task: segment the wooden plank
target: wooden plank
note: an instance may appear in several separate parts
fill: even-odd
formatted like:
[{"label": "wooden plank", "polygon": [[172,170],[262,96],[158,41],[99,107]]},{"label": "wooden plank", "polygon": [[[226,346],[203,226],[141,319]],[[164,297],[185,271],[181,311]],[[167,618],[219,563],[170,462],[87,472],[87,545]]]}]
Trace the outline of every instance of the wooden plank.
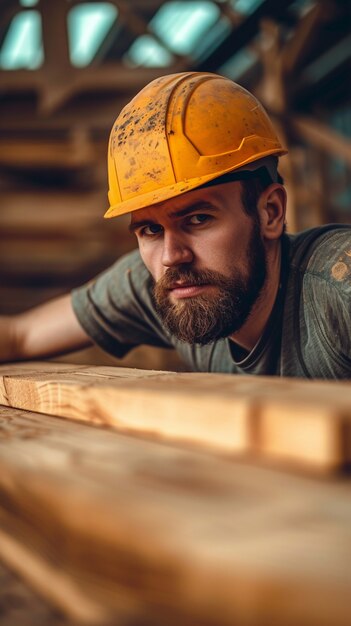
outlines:
[{"label": "wooden plank", "polygon": [[347,382],[331,382],[213,374],[178,373],[108,367],[83,367],[58,370],[56,364],[43,362],[0,366],[0,404],[113,427],[123,432],[199,446],[224,454],[249,454],[254,457],[318,470],[333,471],[349,463],[351,452],[349,443],[351,420],[351,384]]},{"label": "wooden plank", "polygon": [[[219,408],[217,393],[206,393],[207,384],[201,379],[179,379],[180,374],[109,367],[87,368],[78,372],[57,373],[53,364],[35,364],[31,373],[29,368],[25,375],[17,375],[17,364],[10,370],[8,366],[0,367],[0,403],[25,409],[111,426],[127,432],[131,431],[155,437],[206,445],[228,451],[245,451],[249,443],[248,401],[243,397],[224,394]],[[221,424],[220,429],[214,416],[221,410]]]},{"label": "wooden plank", "polygon": [[53,605],[61,608],[71,618],[87,624],[110,624],[148,626],[295,626],[349,626],[351,619],[350,590],[351,513],[350,480],[318,480],[228,461],[214,456],[146,441],[68,421],[8,408],[0,408],[0,557],[29,582]]}]

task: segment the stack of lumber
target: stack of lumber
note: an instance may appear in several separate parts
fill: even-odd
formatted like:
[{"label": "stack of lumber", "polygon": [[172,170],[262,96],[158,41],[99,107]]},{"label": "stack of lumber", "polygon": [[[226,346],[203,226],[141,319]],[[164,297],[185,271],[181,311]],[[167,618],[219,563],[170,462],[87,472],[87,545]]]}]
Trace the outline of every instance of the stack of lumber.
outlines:
[{"label": "stack of lumber", "polygon": [[2,202],[0,218],[0,311],[4,314],[16,313],[64,292],[90,279],[134,246],[134,240],[126,234],[126,219],[121,222],[108,224],[102,217],[106,207],[106,192],[104,187],[85,190],[77,189],[22,188],[19,184],[19,189],[2,189]]},{"label": "stack of lumber", "polygon": [[31,363],[0,367],[0,476],[0,558],[43,597],[77,623],[98,625],[179,626],[349,626],[351,620],[349,593],[351,582],[351,486],[346,470],[350,457],[351,391],[350,383],[329,383],[205,374],[199,375],[48,363]]}]

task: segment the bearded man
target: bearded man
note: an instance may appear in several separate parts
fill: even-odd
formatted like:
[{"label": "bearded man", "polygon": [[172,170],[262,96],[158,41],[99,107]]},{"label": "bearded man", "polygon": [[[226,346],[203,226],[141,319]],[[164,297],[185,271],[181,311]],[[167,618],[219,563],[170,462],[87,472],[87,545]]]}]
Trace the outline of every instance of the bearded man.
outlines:
[{"label": "bearded man", "polygon": [[119,358],[137,345],[145,344],[176,349],[191,369],[201,371],[324,378],[351,378],[350,318],[351,314],[351,226],[329,225],[292,236],[285,233],[286,192],[278,168],[278,160],[285,152],[263,107],[250,93],[230,80],[214,74],[189,72],[162,77],[146,86],[120,113],[111,131],[108,155],[110,209],[105,213],[108,218],[131,213],[130,230],[137,237],[138,249],[124,257],[94,280],[68,294],[21,315],[0,320],[0,357],[5,360],[50,356],[89,345],[92,341]]}]

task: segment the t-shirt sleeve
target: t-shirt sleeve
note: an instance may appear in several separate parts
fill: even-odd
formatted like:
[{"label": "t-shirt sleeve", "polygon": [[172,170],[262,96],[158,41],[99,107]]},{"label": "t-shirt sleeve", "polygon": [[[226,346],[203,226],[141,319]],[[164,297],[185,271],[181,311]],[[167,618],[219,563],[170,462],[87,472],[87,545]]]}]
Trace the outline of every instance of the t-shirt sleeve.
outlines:
[{"label": "t-shirt sleeve", "polygon": [[322,351],[328,355],[329,361],[341,366],[351,374],[351,229],[335,231],[332,235],[327,237],[311,258],[304,280],[304,286],[305,302],[315,321],[315,326],[318,332],[318,343]]},{"label": "t-shirt sleeve", "polygon": [[142,344],[167,348],[172,347],[171,341],[164,331],[153,305],[151,296],[152,278],[142,261],[137,250],[119,259],[113,266],[102,273],[97,278],[78,288],[73,290],[71,295],[73,309],[80,324],[94,342],[107,352],[117,357],[122,357],[132,348]]}]

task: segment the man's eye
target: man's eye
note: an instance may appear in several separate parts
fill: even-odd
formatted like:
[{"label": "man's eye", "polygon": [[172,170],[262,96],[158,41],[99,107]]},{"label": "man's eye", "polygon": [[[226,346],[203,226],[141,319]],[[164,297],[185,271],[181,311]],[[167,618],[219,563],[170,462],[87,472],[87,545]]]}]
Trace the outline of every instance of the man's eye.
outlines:
[{"label": "man's eye", "polygon": [[189,223],[193,225],[199,225],[204,223],[210,220],[211,218],[211,216],[207,214],[196,214],[189,217]]},{"label": "man's eye", "polygon": [[141,236],[149,236],[149,237],[157,235],[161,233],[162,231],[162,227],[158,224],[150,224],[150,225],[143,227],[141,231],[140,232]]}]

